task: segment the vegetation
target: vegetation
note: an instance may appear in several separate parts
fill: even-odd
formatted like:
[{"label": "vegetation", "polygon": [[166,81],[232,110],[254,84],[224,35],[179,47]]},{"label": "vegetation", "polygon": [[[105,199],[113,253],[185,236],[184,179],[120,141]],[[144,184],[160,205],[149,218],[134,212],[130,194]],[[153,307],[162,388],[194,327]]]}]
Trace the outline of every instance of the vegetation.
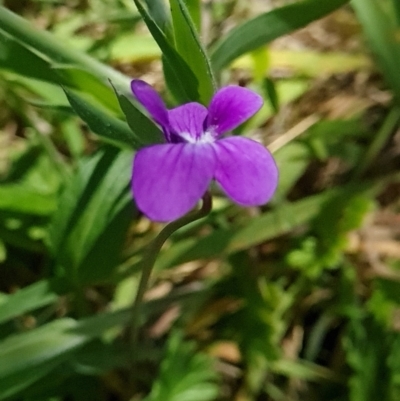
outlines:
[{"label": "vegetation", "polygon": [[[400,399],[400,291],[399,196],[400,3],[396,0],[214,0],[66,0],[2,0],[0,10],[0,400],[43,401],[141,400],[150,401],[395,401]],[[147,248],[165,225],[150,221],[136,209],[130,188],[134,151],[160,140],[160,131],[130,92],[130,79],[139,78],[156,87],[170,108],[193,100],[207,105],[216,88],[229,84],[247,86],[263,96],[266,103],[258,114],[235,130],[235,134],[256,138],[267,146],[274,155],[280,171],[279,187],[271,203],[261,207],[243,208],[232,203],[216,186],[212,187],[213,209],[208,215],[176,230],[166,241],[158,256],[142,302],[134,304]]]}]

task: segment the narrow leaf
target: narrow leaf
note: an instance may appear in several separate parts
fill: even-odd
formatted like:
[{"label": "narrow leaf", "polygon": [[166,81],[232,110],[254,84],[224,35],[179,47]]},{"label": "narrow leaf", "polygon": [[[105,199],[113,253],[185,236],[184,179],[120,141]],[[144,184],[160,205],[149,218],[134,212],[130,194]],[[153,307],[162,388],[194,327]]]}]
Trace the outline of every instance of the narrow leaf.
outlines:
[{"label": "narrow leaf", "polygon": [[163,135],[156,125],[136,107],[130,99],[116,89],[114,88],[115,93],[117,97],[119,104],[126,118],[128,124],[131,129],[144,145],[149,145],[157,143],[161,143],[163,139]]},{"label": "narrow leaf", "polygon": [[[161,29],[141,4],[140,0],[134,0],[135,3],[140,13],[150,32],[159,46],[163,54],[163,62],[168,65],[169,77],[170,81],[168,82],[171,92],[175,95],[179,94],[181,96],[177,100],[181,103],[199,100],[199,93],[198,91],[199,83],[195,75],[187,64],[169,42],[167,38]],[[175,87],[179,90],[174,91]]]},{"label": "narrow leaf", "polygon": [[192,70],[201,84],[199,88],[200,99],[204,104],[208,104],[215,90],[215,85],[211,66],[209,60],[197,34],[195,26],[192,20],[183,0],[170,0],[174,29],[174,34],[176,46],[179,53],[184,59]]},{"label": "narrow leaf", "polygon": [[[48,32],[37,29],[27,21],[4,7],[0,5],[0,24],[1,30],[5,32],[28,50],[34,49],[34,53],[37,53],[42,56],[52,64],[57,64],[74,65],[90,71],[105,83],[111,78],[120,88],[129,85],[129,79],[114,69],[69,46],[64,46],[60,43],[60,39]],[[46,67],[45,72],[51,74],[50,70]],[[25,60],[24,57],[19,60]]]},{"label": "narrow leaf", "polygon": [[44,281],[39,281],[8,296],[0,301],[0,323],[6,322],[6,321],[36,309],[55,302],[59,296],[52,290],[49,281]]},{"label": "narrow leaf", "polygon": [[89,127],[93,132],[107,140],[117,143],[138,149],[141,145],[139,140],[129,128],[127,124],[120,120],[109,115],[104,111],[90,103],[69,89],[63,88],[69,102],[74,110],[79,116]]},{"label": "narrow leaf", "polygon": [[330,0],[326,1],[316,0],[304,0],[274,10],[260,15],[249,21],[235,28],[226,36],[215,45],[211,57],[212,65],[216,71],[219,71],[236,58],[261,46],[279,37],[289,33],[304,26],[313,21],[321,18],[349,2],[349,0]]},{"label": "narrow leaf", "polygon": [[171,16],[167,8],[164,0],[145,0],[148,9],[148,13],[150,14],[154,21],[160,28],[164,33],[167,38],[172,38],[172,31]]},{"label": "narrow leaf", "polygon": [[400,44],[398,40],[398,30],[395,18],[393,18],[393,7],[384,7],[391,5],[386,1],[366,0],[352,0],[351,3],[356,13],[358,18],[362,25],[366,36],[368,40],[387,81],[391,86],[397,99],[400,100],[400,78],[398,68],[400,53]]}]

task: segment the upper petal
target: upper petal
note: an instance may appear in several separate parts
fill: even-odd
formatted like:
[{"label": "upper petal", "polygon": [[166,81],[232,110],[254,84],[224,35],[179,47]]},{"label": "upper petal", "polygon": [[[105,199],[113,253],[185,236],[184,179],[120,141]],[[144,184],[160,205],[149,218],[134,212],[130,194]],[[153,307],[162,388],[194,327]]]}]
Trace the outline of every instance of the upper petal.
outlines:
[{"label": "upper petal", "polygon": [[229,137],[217,141],[213,145],[216,150],[217,158],[217,165],[215,178],[229,197],[239,204],[246,206],[252,206],[265,204],[272,196],[276,189],[278,181],[278,170],[274,160],[270,153],[264,146],[257,142],[247,138],[239,137]]},{"label": "upper petal", "polygon": [[168,120],[168,111],[161,97],[158,93],[152,86],[141,80],[131,80],[131,88],[133,93],[137,99],[146,109],[155,121],[159,124],[165,128],[168,128],[169,123]]},{"label": "upper petal", "polygon": [[263,103],[262,97],[249,89],[237,86],[228,86],[218,90],[212,99],[208,110],[209,112],[207,123],[208,126],[212,126],[217,134],[222,134],[237,127],[257,112],[261,107]]},{"label": "upper petal", "polygon": [[192,209],[204,194],[215,172],[216,162],[214,148],[209,144],[200,144],[180,143],[178,144],[168,144],[156,145],[141,149],[135,155],[133,171],[132,188],[138,208],[152,220],[165,222],[174,220],[182,216]]},{"label": "upper petal", "polygon": [[198,138],[203,133],[204,129],[204,122],[207,116],[208,112],[206,108],[202,105],[195,102],[191,102],[175,108],[169,111],[169,120],[170,126],[173,132],[181,136],[183,136],[179,134],[184,134],[183,137],[187,139],[187,137],[194,139]]}]

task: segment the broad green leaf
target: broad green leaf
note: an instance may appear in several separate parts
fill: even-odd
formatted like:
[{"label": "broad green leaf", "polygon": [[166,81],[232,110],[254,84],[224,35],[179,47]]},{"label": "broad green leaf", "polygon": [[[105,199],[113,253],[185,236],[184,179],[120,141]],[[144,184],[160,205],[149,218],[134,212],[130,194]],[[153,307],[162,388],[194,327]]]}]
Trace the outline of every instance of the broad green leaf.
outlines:
[{"label": "broad green leaf", "polygon": [[89,127],[92,131],[106,140],[110,141],[115,144],[127,145],[132,148],[139,148],[141,144],[139,140],[126,123],[110,115],[99,107],[95,106],[72,91],[66,88],[63,88],[69,102],[74,110],[79,116]]},{"label": "broad green leaf", "polygon": [[304,26],[317,19],[321,18],[347,3],[350,0],[331,0],[327,1],[315,0],[302,0],[260,15],[235,28],[217,43],[213,48],[211,56],[212,65],[216,71],[220,71],[236,58],[244,54],[264,45],[277,38]]},{"label": "broad green leaf", "polygon": [[167,82],[171,91],[180,103],[199,100],[199,83],[195,75],[188,65],[175,49],[169,42],[165,34],[146,10],[141,3],[141,0],[133,0],[139,11],[150,32],[159,46],[163,54],[163,61],[164,67],[168,72],[166,76]]},{"label": "broad green leaf", "polygon": [[131,129],[140,140],[142,144],[149,145],[163,142],[163,134],[152,121],[139,110],[128,97],[121,93],[115,88],[115,94],[118,100],[120,106],[126,118],[127,123]]},{"label": "broad green leaf", "polygon": [[398,39],[398,28],[396,19],[394,16],[395,11],[392,3],[388,0],[352,0],[351,3],[362,26],[371,47],[377,58],[378,63],[381,67],[387,81],[391,86],[398,101],[400,98],[400,77],[398,71],[398,65],[400,57],[400,43]]},{"label": "broad green leaf", "polygon": [[5,297],[6,298],[0,300],[0,323],[6,322],[6,321],[44,306],[54,303],[58,298],[57,294],[53,291],[49,282],[43,280],[37,282],[14,293]]},{"label": "broad green leaf", "polygon": [[213,74],[209,60],[205,50],[202,45],[193,22],[183,0],[170,0],[171,10],[173,20],[175,44],[179,53],[187,63],[196,76],[200,83],[199,90],[200,99],[204,104],[208,104],[215,90],[216,85],[214,81]]}]

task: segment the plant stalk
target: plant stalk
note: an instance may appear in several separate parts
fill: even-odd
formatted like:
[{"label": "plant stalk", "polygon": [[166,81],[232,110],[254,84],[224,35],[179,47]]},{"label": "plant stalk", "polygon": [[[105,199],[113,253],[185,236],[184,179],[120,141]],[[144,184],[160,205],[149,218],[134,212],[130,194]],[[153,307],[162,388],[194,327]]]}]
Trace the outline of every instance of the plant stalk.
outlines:
[{"label": "plant stalk", "polygon": [[200,209],[166,225],[152,242],[148,246],[145,252],[142,262],[142,273],[134,302],[132,308],[130,335],[131,358],[132,362],[135,360],[135,355],[138,347],[138,335],[140,324],[140,309],[143,299],[144,294],[147,288],[151,273],[159,253],[166,240],[176,231],[182,227],[197,220],[206,216],[212,210],[212,198],[209,192],[206,192],[202,199],[202,205]]}]

